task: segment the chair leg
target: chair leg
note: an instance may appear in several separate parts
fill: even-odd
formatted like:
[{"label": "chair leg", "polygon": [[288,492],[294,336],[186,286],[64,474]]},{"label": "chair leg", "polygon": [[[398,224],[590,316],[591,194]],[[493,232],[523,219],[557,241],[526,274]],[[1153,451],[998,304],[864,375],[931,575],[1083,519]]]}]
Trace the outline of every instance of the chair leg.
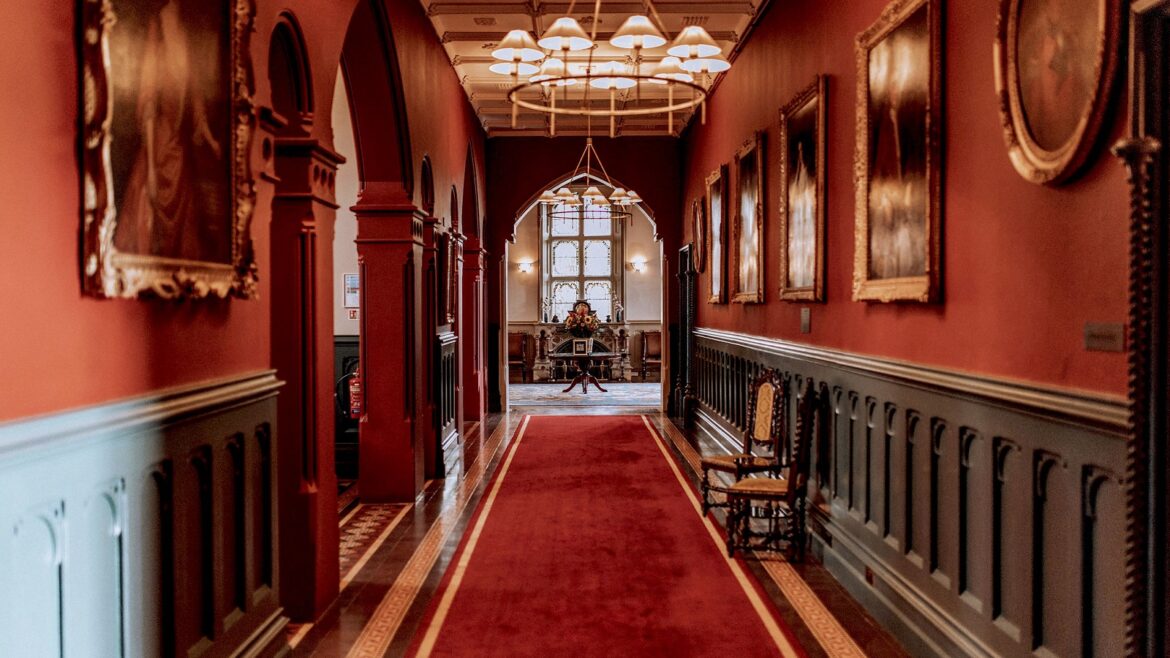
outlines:
[{"label": "chair leg", "polygon": [[797,525],[793,532],[794,538],[797,542],[797,561],[801,562],[804,560],[808,538],[806,526],[806,507],[805,502],[802,498],[797,504],[797,513],[794,519]]},{"label": "chair leg", "polygon": [[729,495],[728,500],[726,530],[726,542],[728,555],[729,559],[734,557],[736,546],[736,535],[738,531],[739,516],[738,511],[739,501],[735,498]]},{"label": "chair leg", "polygon": [[710,496],[709,469],[703,469],[703,471],[700,486],[702,515],[706,517],[712,506]]}]

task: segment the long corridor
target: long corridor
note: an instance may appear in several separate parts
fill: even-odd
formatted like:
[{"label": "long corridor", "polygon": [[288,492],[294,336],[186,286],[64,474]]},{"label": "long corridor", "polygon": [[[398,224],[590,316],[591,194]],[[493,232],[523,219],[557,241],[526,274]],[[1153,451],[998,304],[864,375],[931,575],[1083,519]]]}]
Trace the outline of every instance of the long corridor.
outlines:
[{"label": "long corridor", "polygon": [[797,564],[771,552],[727,559],[723,545],[721,513],[700,517],[696,485],[699,454],[718,449],[694,438],[659,413],[581,415],[580,408],[545,408],[541,414],[495,414],[483,425],[469,425],[465,473],[461,477],[429,482],[417,505],[358,505],[342,515],[342,592],[337,604],[316,624],[292,625],[287,634],[294,656],[453,655],[670,655],[899,656],[907,654],[841,588],[812,556]]}]

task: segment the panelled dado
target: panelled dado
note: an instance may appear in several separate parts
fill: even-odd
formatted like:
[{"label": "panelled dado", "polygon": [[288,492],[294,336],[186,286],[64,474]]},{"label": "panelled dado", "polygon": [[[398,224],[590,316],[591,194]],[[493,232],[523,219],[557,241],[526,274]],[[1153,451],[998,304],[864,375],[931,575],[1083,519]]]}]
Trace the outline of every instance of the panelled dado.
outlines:
[{"label": "panelled dado", "polygon": [[82,655],[123,656],[258,653],[278,637],[285,623],[277,596],[275,522],[275,396],[280,384],[269,370],[139,398],[0,426],[0,640],[0,655]]},{"label": "panelled dado", "polygon": [[693,374],[699,428],[734,446],[733,436],[744,426],[747,381],[764,367],[777,368],[791,379],[811,378],[820,400],[821,422],[813,457],[812,519],[816,546],[830,570],[883,624],[895,630],[914,654],[1113,656],[1123,649],[1123,611],[1111,602],[1123,600],[1125,511],[1121,476],[1124,472],[1126,408],[1121,400],[997,380],[731,332],[701,328],[696,330]]}]

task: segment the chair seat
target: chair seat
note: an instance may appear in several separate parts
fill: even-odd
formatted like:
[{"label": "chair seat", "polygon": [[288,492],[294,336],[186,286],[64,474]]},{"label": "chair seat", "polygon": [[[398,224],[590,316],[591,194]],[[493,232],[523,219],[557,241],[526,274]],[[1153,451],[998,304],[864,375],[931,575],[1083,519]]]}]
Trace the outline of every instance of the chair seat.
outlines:
[{"label": "chair seat", "polygon": [[726,489],[729,495],[755,499],[783,499],[788,495],[789,483],[787,479],[761,478],[745,478],[735,483]]},{"label": "chair seat", "polygon": [[[705,470],[715,470],[727,472],[750,472],[766,470],[775,467],[775,461],[769,457],[741,454],[702,457],[701,462],[701,468]],[[737,463],[737,460],[745,460],[741,463]]]}]

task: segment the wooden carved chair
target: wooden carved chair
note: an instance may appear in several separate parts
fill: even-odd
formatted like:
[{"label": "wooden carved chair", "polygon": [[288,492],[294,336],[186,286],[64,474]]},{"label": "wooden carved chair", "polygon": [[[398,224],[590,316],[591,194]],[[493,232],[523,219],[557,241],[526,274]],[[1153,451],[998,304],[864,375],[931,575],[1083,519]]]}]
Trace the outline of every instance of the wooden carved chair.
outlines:
[{"label": "wooden carved chair", "polygon": [[712,492],[727,493],[727,487],[719,483],[712,482],[712,471],[731,475],[735,482],[749,475],[762,474],[778,477],[782,468],[783,442],[786,427],[785,416],[788,398],[786,386],[776,370],[766,369],[751,383],[748,402],[748,427],[743,436],[743,451],[737,454],[708,456],[701,459],[701,494],[703,515],[713,508],[728,506],[726,502],[716,502],[712,497]]},{"label": "wooden carved chair", "polygon": [[[807,541],[806,522],[806,501],[811,445],[817,420],[817,395],[810,381],[806,380],[798,406],[791,458],[781,479],[757,477],[746,477],[728,487],[727,548],[729,556],[734,556],[735,550],[784,550],[791,561],[803,561]],[[752,527],[752,517],[762,519],[767,529],[757,530]]]},{"label": "wooden carved chair", "polygon": [[641,333],[642,356],[640,372],[642,382],[646,381],[648,368],[652,367],[656,370],[661,367],[662,361],[662,335],[661,331],[645,331]]},{"label": "wooden carved chair", "polygon": [[527,361],[527,354],[528,334],[520,332],[508,332],[508,361],[509,379],[514,368],[519,368],[521,375],[521,381],[526,383],[528,370]]}]

